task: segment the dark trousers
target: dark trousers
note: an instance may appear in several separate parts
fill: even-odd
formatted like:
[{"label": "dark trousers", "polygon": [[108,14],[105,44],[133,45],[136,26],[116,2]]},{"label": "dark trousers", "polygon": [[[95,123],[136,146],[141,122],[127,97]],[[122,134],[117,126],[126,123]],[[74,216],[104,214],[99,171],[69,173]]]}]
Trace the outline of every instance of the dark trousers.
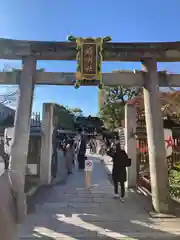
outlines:
[{"label": "dark trousers", "polygon": [[[121,192],[121,197],[124,198],[125,194],[125,186],[124,182],[120,182]],[[114,185],[114,193],[117,194],[118,194],[118,181],[114,180],[113,179]]]},{"label": "dark trousers", "polygon": [[5,154],[1,157],[4,159],[4,169],[7,170],[9,169],[9,156],[10,158],[9,154],[3,153]]},{"label": "dark trousers", "polygon": [[78,154],[78,165],[79,169],[82,169],[82,171],[85,167],[85,154]]},{"label": "dark trousers", "polygon": [[94,152],[93,151],[93,147],[91,145],[90,147],[90,153]]}]

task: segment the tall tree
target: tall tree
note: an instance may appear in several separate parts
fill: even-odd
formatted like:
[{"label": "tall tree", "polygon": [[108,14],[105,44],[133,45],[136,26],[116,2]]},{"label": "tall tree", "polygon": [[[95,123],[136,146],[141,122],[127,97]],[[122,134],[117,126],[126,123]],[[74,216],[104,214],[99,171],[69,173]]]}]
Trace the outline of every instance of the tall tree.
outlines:
[{"label": "tall tree", "polygon": [[68,108],[62,105],[57,105],[59,104],[55,105],[55,109],[54,113],[56,118],[56,123],[58,128],[63,129],[73,130],[74,128],[74,115],[70,112]]},{"label": "tall tree", "polygon": [[107,87],[104,101],[104,105],[100,112],[99,116],[103,121],[105,127],[111,130],[113,130],[116,128],[120,127],[121,125],[122,120],[124,120],[124,109],[126,102],[127,101],[134,98],[142,93],[142,89],[137,87],[130,88],[126,88],[122,86],[117,86],[119,87],[108,88]]},{"label": "tall tree", "polygon": [[83,116],[83,111],[79,108],[71,108],[69,109],[71,113],[72,112],[75,116],[75,117],[79,117]]}]

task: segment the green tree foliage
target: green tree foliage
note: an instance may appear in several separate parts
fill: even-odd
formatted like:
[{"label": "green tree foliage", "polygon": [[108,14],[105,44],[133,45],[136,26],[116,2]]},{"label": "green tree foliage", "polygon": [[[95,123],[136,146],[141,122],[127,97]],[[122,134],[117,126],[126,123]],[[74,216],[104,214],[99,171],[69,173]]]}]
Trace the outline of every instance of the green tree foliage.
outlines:
[{"label": "green tree foliage", "polygon": [[97,117],[94,117],[89,115],[88,117],[82,116],[77,117],[76,120],[76,125],[77,129],[79,127],[81,127],[87,130],[92,131],[96,129],[96,130],[100,129],[103,124],[101,119]]},{"label": "green tree foliage", "polygon": [[[71,130],[75,130],[73,129],[77,128],[77,119],[79,118],[84,120],[83,113],[83,111],[79,108],[70,108],[67,106],[55,104],[54,118],[56,123],[55,123],[58,128],[62,129]],[[79,122],[78,126],[81,126],[81,120],[80,123]]]},{"label": "green tree foliage", "polygon": [[69,108],[69,111],[73,113],[72,114],[76,117],[79,117],[83,116],[83,111],[79,108]]},{"label": "green tree foliage", "polygon": [[104,105],[100,112],[100,117],[102,120],[104,124],[105,128],[110,129],[108,130],[113,130],[118,127],[121,126],[121,120],[125,119],[124,118],[124,104],[120,102],[112,102],[114,103],[109,103]]},{"label": "green tree foliage", "polygon": [[180,199],[180,164],[179,162],[175,163],[177,162],[172,162],[172,164],[169,168],[169,181],[170,193],[173,197],[178,198]]},{"label": "green tree foliage", "polygon": [[56,126],[61,129],[74,130],[74,116],[70,110],[62,105],[57,105],[56,103],[55,108],[54,114],[55,114],[54,118],[56,122]]},{"label": "green tree foliage", "polygon": [[134,98],[142,93],[142,89],[137,87],[129,88],[127,88],[120,86],[117,87],[109,88],[106,89],[106,97],[105,102],[103,107],[100,111],[99,115],[103,122],[105,127],[110,130],[113,130],[121,126],[121,121],[124,120],[124,109],[126,102],[127,101]]}]

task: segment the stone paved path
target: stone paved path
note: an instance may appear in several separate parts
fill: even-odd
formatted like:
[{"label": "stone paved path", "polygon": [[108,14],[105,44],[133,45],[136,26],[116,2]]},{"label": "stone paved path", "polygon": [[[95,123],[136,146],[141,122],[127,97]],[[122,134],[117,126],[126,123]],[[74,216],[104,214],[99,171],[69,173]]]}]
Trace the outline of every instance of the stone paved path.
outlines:
[{"label": "stone paved path", "polygon": [[179,235],[176,239],[180,239],[180,219],[169,219],[168,221],[160,219],[150,219],[148,214],[144,209],[139,197],[134,191],[129,191],[124,204],[119,201],[112,198],[112,186],[105,171],[100,161],[97,157],[91,157],[94,162],[93,179],[93,186],[91,190],[87,190],[84,185],[84,173],[77,170],[72,174],[64,185],[57,185],[44,190],[37,199],[34,211],[27,218],[19,232],[20,238],[28,240],[32,239],[67,239],[71,240],[82,239],[143,239],[175,239],[179,230]]}]

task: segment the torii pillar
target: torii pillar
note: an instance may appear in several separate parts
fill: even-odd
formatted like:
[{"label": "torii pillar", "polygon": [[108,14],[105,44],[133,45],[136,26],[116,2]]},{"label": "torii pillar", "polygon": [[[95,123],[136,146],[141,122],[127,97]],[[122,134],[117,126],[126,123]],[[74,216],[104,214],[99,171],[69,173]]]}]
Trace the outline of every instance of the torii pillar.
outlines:
[{"label": "torii pillar", "polygon": [[12,147],[11,145],[10,168],[19,172],[23,175],[23,183],[24,185],[25,177],[25,172],[27,164],[27,160],[29,143],[29,137],[31,116],[32,104],[34,88],[34,76],[36,72],[36,59],[30,56],[23,58],[23,64],[22,69],[19,86],[20,93],[15,117],[14,129]]},{"label": "torii pillar", "polygon": [[169,213],[169,190],[168,173],[168,169],[166,157],[164,138],[164,133],[162,117],[161,106],[159,95],[159,85],[157,69],[157,63],[155,59],[149,58],[142,61],[144,73],[144,101],[146,124],[149,155],[150,172],[151,182],[152,196],[152,200],[153,206],[156,212],[161,213]]},{"label": "torii pillar", "polygon": [[137,165],[136,146],[136,140],[135,136],[136,130],[136,106],[135,106],[132,104],[127,103],[125,106],[125,148],[128,155],[131,158],[132,162],[131,167],[128,167],[127,170],[127,187],[130,188],[136,188],[137,182]]}]

